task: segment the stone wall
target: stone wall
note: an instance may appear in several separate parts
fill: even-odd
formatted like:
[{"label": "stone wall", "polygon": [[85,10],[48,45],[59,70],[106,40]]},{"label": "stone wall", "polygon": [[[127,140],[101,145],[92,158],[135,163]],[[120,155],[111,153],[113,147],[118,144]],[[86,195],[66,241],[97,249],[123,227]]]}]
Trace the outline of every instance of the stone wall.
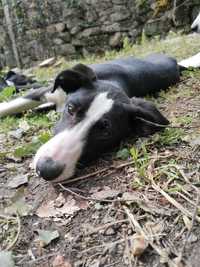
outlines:
[{"label": "stone wall", "polygon": [[[17,65],[17,60],[14,48],[15,46],[21,66],[28,66],[33,65],[42,60],[54,56],[63,56],[68,59],[80,56],[86,56],[91,53],[101,54],[108,50],[121,48],[125,37],[128,37],[133,43],[141,37],[142,31],[148,36],[153,36],[157,35],[164,36],[171,30],[189,29],[189,25],[200,9],[200,4],[199,0],[192,0],[188,1],[176,0],[178,6],[174,7],[174,0],[41,0],[0,0],[0,64],[3,66],[7,65],[12,67]],[[9,17],[11,22],[11,30],[9,30]],[[5,12],[5,7],[9,7],[7,14]]]}]

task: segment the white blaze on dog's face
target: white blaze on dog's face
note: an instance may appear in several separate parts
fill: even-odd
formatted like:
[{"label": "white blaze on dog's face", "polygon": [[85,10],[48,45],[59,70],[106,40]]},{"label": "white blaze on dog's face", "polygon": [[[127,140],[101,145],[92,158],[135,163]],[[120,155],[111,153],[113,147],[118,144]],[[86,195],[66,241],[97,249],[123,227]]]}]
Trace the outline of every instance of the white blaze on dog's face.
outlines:
[{"label": "white blaze on dog's face", "polygon": [[112,108],[113,104],[113,100],[108,97],[108,92],[104,92],[95,96],[88,109],[82,121],[79,122],[71,128],[69,130],[68,128],[61,132],[51,139],[39,149],[34,159],[34,167],[40,176],[40,171],[37,167],[38,162],[46,158],[50,158],[54,161],[58,162],[65,166],[61,174],[54,181],[56,182],[61,181],[70,177],[74,174],[77,163],[81,156],[83,151],[85,139],[90,129],[98,120],[102,118],[104,114],[108,113]]}]

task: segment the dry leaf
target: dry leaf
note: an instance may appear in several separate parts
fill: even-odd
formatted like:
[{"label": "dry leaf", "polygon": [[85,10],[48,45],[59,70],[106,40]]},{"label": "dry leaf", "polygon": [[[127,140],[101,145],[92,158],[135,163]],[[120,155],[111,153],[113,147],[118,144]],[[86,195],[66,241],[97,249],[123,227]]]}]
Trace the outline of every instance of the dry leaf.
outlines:
[{"label": "dry leaf", "polygon": [[[69,196],[65,201],[64,205],[63,205],[59,207],[58,204],[58,198],[55,200],[50,201],[47,203],[43,203],[38,209],[36,213],[38,217],[44,218],[53,217],[62,217],[63,215],[67,216],[66,215],[70,216],[72,215],[76,212],[81,209],[86,209],[84,208],[88,207],[88,203],[89,202],[85,201],[86,202],[83,206],[83,201],[79,202],[76,202],[76,201],[73,197]],[[60,202],[63,202],[63,198],[62,201]]]},{"label": "dry leaf", "polygon": [[138,256],[142,255],[148,246],[148,241],[143,237],[145,236],[140,235],[136,233],[137,234],[134,234],[130,240],[130,250],[133,255],[134,256]]},{"label": "dry leaf", "polygon": [[38,230],[37,230],[39,236],[38,239],[40,242],[41,247],[45,247],[46,246],[54,240],[58,238],[59,236],[59,234],[57,230],[55,231]]},{"label": "dry leaf", "polygon": [[52,266],[53,267],[72,267],[72,265],[67,261],[65,261],[64,257],[60,255],[57,255],[53,261]]},{"label": "dry leaf", "polygon": [[20,186],[20,185],[24,185],[24,184],[28,183],[28,176],[26,175],[21,174],[19,175],[18,175],[10,179],[7,186],[10,188],[16,188]]},{"label": "dry leaf", "polygon": [[26,203],[24,199],[20,199],[22,200],[19,200],[14,203],[10,206],[5,208],[5,213],[11,214],[15,214],[17,213],[21,216],[27,216],[31,210],[32,208],[31,206]]}]

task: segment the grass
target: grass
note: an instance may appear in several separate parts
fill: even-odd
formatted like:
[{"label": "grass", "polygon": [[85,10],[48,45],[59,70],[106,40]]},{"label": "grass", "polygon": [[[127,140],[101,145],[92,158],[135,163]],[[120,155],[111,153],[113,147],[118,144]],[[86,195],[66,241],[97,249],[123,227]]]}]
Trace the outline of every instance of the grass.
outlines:
[{"label": "grass", "polygon": [[165,53],[172,56],[176,57],[177,61],[187,57],[199,52],[199,48],[200,36],[185,36],[180,33],[176,33],[170,32],[168,36],[165,40],[160,40],[160,38],[156,37],[150,40],[143,35],[139,44],[134,44],[134,45],[130,43],[128,38],[124,38],[123,47],[119,52],[114,50],[105,52],[104,56],[98,56],[92,55],[86,58],[82,58],[75,60],[67,61],[63,58],[59,59],[61,64],[57,67],[52,66],[47,68],[34,68],[34,73],[38,79],[43,81],[51,79],[55,77],[57,73],[66,68],[68,68],[78,63],[89,64],[101,62],[115,58],[120,57],[131,55],[139,57],[143,57],[151,53]]}]

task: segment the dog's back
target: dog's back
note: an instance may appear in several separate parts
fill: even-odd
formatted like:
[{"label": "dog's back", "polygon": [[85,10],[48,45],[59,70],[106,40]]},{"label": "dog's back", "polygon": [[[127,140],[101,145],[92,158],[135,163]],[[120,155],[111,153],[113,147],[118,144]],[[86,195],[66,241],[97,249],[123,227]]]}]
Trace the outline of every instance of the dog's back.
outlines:
[{"label": "dog's back", "polygon": [[166,89],[171,85],[179,81],[179,68],[175,59],[169,57],[162,54],[153,54],[141,60],[131,57],[109,61],[105,63],[92,65],[90,66],[95,72],[97,76],[98,80],[108,81],[124,89],[126,93],[129,97],[138,96],[144,96],[151,93],[154,93],[162,89]]}]

